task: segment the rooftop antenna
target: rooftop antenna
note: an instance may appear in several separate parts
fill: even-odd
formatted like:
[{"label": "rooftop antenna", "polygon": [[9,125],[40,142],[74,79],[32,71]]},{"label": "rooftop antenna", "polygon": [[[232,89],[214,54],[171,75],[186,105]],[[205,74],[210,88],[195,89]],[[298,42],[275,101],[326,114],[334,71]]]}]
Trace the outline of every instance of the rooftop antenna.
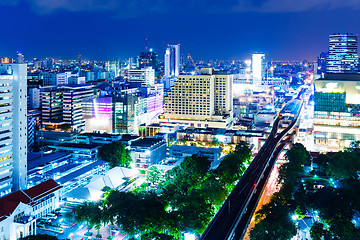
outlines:
[{"label": "rooftop antenna", "polygon": [[149,49],[148,48],[148,39],[146,37],[145,42],[145,50]]}]

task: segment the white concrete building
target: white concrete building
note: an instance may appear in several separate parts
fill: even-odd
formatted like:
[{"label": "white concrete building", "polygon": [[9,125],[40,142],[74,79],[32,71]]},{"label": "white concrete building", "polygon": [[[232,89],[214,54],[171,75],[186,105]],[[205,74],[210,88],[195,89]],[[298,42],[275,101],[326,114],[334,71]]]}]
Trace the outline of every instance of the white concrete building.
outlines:
[{"label": "white concrete building", "polygon": [[69,84],[69,78],[74,77],[78,77],[78,74],[76,73],[74,74],[70,72],[64,72],[62,73],[58,73],[56,76],[56,85],[65,85]]},{"label": "white concrete building", "polygon": [[227,128],[231,126],[232,121],[233,101],[232,87],[233,81],[233,76],[222,71],[218,72],[211,68],[201,68],[201,75],[180,75],[168,95],[165,99],[165,119],[169,119],[169,121],[181,122],[185,122],[192,127],[200,127],[204,128],[209,127]]},{"label": "white concrete building", "polygon": [[130,154],[133,161],[134,167],[140,169],[146,169],[152,165],[159,163],[166,158],[166,149],[167,145],[165,140],[157,138],[144,138],[135,141],[131,143],[130,150]]},{"label": "white concrete building", "polygon": [[38,88],[29,88],[28,91],[28,108],[31,109],[36,109],[40,107],[41,103],[41,98],[40,89]]},{"label": "white concrete building", "polygon": [[155,80],[155,70],[151,67],[144,67],[146,68],[136,69],[129,69],[127,72],[127,77],[128,81],[141,81],[145,84],[147,85],[151,85],[154,84]]},{"label": "white concrete building", "polygon": [[53,180],[51,179],[26,190],[20,190],[10,194],[0,199],[0,239],[12,240],[16,240],[22,237],[36,234],[36,219],[44,216],[59,207],[59,191],[62,187]]},{"label": "white concrete building", "polygon": [[253,81],[253,85],[258,86],[260,86],[262,83],[263,78],[264,78],[266,73],[265,64],[265,54],[259,54],[257,53],[252,55],[252,69]]},{"label": "white concrete building", "polygon": [[26,188],[26,183],[27,171],[26,167],[27,159],[27,97],[27,68],[26,64],[0,64],[0,148],[0,196],[10,193],[12,188],[14,191]]}]

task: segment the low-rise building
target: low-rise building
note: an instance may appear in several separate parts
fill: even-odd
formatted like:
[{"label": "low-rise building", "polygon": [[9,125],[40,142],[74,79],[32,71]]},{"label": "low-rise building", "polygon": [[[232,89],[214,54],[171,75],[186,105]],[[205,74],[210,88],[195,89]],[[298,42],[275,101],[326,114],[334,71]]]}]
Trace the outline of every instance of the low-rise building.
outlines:
[{"label": "low-rise building", "polygon": [[215,162],[219,161],[221,156],[222,148],[211,148],[201,147],[182,145],[171,145],[169,148],[169,158],[172,159],[176,160],[178,159],[182,159],[186,157],[191,156],[194,154],[207,157],[211,162]]},{"label": "low-rise building", "polygon": [[91,144],[71,143],[63,143],[54,147],[57,151],[70,154],[74,157],[77,158],[96,159],[96,158],[100,145]]},{"label": "low-rise building", "polygon": [[36,219],[49,213],[59,207],[59,192],[62,187],[53,180],[51,179],[26,190],[19,190],[0,199],[0,239],[5,239],[14,240],[31,235],[36,235]]},{"label": "low-rise building", "polygon": [[133,160],[136,168],[145,169],[146,169],[150,166],[158,163],[164,159],[165,159],[166,155],[166,149],[167,145],[165,140],[160,138],[142,138],[144,139],[140,139],[133,142],[130,147],[132,160]]},{"label": "low-rise building", "polygon": [[27,164],[28,186],[34,186],[44,181],[49,174],[44,174],[47,172],[67,164],[72,160],[71,155],[69,154],[57,152],[48,154],[45,154],[29,152],[28,155],[28,159]]}]

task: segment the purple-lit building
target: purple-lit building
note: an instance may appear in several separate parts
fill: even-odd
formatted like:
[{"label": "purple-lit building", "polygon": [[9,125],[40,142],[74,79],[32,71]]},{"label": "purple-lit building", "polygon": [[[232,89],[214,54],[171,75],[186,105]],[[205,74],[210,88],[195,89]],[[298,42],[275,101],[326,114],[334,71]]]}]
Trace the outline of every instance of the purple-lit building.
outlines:
[{"label": "purple-lit building", "polygon": [[122,88],[112,88],[101,92],[99,98],[90,100],[86,103],[85,120],[85,124],[86,132],[92,132],[94,131],[119,134],[120,133],[133,133],[138,134],[140,124],[149,124],[153,122],[163,110],[163,90],[161,87],[157,88],[156,87],[143,89],[145,87],[133,88]]}]

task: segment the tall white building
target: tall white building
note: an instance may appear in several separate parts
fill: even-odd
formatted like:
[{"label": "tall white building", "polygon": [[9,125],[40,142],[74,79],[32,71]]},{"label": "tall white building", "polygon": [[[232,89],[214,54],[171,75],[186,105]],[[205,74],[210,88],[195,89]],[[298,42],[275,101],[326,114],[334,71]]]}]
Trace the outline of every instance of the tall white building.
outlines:
[{"label": "tall white building", "polygon": [[176,78],[179,74],[180,64],[180,46],[179,44],[177,45],[168,45],[168,46],[165,51],[164,62],[165,67],[164,76],[167,77],[175,76]]},{"label": "tall white building", "polygon": [[265,54],[259,54],[257,53],[252,55],[252,69],[253,81],[253,85],[258,86],[260,86],[264,78],[266,73],[265,58]]},{"label": "tall white building", "polygon": [[13,191],[20,190],[26,188],[27,176],[27,98],[27,64],[0,64],[0,197]]},{"label": "tall white building", "polygon": [[184,122],[188,124],[192,127],[198,127],[202,128],[211,127],[218,127],[225,128],[230,127],[232,120],[233,96],[232,91],[233,75],[229,75],[225,72],[219,72],[215,71],[211,68],[201,68],[201,75],[179,75],[177,80],[171,90],[165,98],[165,118],[177,122]]}]

